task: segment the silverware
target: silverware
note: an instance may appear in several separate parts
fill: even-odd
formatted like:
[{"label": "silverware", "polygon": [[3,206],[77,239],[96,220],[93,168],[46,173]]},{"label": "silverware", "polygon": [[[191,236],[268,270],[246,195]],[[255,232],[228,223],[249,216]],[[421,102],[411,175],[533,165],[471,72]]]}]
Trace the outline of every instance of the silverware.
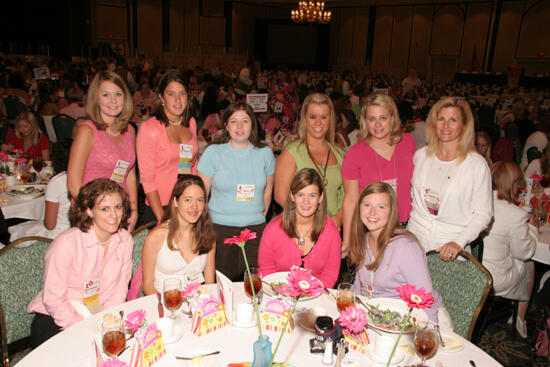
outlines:
[{"label": "silverware", "polygon": [[99,367],[103,365],[104,361],[100,350],[96,342],[95,338],[92,338],[92,343],[95,350],[96,358],[96,367]]},{"label": "silverware", "polygon": [[332,299],[336,301],[336,297],[325,287],[324,288],[324,293],[325,293],[331,297]]},{"label": "silverware", "polygon": [[176,356],[176,359],[179,360],[192,360],[195,358],[199,357],[203,357],[207,356],[216,355],[220,353],[220,351],[216,351],[209,353],[195,356],[193,357],[184,357]]},{"label": "silverware", "polygon": [[476,365],[474,361],[473,360],[469,360],[469,362],[472,367],[476,367]]},{"label": "silverware", "polygon": [[439,336],[440,344],[443,347],[447,346],[446,345],[443,338],[441,333],[439,324],[435,324],[434,326],[437,332],[438,336]]}]

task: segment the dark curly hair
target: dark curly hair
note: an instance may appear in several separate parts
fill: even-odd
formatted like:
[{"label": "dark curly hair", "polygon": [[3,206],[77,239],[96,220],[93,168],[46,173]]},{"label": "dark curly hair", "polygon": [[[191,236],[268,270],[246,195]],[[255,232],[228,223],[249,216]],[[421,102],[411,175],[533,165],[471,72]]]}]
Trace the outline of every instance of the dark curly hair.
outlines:
[{"label": "dark curly hair", "polygon": [[124,228],[128,228],[128,221],[130,214],[130,206],[128,196],[122,187],[115,182],[104,178],[99,178],[87,183],[87,184],[81,188],[74,204],[71,208],[69,214],[70,223],[72,227],[78,227],[81,231],[86,232],[90,229],[93,223],[93,218],[88,215],[87,210],[92,209],[104,199],[107,194],[118,193],[122,200],[123,214],[118,229]]}]

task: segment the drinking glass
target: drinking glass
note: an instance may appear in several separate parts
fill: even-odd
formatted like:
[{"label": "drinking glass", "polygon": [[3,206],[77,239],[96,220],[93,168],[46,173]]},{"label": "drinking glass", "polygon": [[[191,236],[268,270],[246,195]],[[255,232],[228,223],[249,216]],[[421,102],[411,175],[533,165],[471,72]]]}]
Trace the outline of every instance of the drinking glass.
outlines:
[{"label": "drinking glass", "polygon": [[[259,268],[251,267],[250,272],[254,289],[257,299],[259,299],[259,295],[262,289],[262,276],[261,272]],[[253,296],[251,286],[247,271],[245,271],[244,276],[244,288],[247,295],[251,298],[251,303]]]},{"label": "drinking glass", "polygon": [[174,278],[169,278],[164,280],[163,286],[164,294],[164,302],[167,309],[171,311],[170,319],[176,319],[175,311],[179,309],[183,301],[182,290],[182,284],[180,279]]},{"label": "drinking glass", "polygon": [[33,167],[37,174],[39,174],[43,167],[44,162],[43,161],[41,157],[36,157],[34,158],[33,159]]},{"label": "drinking glass", "polygon": [[417,355],[421,358],[422,361],[420,366],[424,366],[425,360],[432,357],[437,350],[439,340],[438,335],[435,324],[428,322],[418,322],[416,326],[414,343]]},{"label": "drinking glass", "polygon": [[344,311],[348,306],[355,306],[355,293],[352,287],[352,283],[340,283],[337,288],[337,296],[336,300],[337,304],[337,307],[340,312]]},{"label": "drinking glass", "polygon": [[124,350],[126,343],[126,339],[123,328],[122,321],[117,319],[118,320],[108,320],[102,322],[102,343],[103,349],[106,354],[112,358],[116,357]]},{"label": "drinking glass", "polygon": [[26,184],[29,181],[30,177],[30,173],[29,168],[26,163],[19,163],[17,166],[17,177],[22,184]]}]

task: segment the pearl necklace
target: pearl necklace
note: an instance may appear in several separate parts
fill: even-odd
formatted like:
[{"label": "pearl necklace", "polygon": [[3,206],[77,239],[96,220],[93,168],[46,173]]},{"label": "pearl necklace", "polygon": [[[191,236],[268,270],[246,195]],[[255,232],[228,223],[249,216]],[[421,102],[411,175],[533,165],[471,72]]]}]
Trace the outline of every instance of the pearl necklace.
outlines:
[{"label": "pearl necklace", "polygon": [[182,119],[183,121],[182,117],[180,120],[175,122],[171,121],[168,119],[169,124],[171,124],[173,126],[177,126],[182,124]]},{"label": "pearl necklace", "polygon": [[121,134],[120,131],[119,131],[115,133],[112,132],[108,129],[106,129],[106,131],[109,135],[114,136],[119,136]]}]

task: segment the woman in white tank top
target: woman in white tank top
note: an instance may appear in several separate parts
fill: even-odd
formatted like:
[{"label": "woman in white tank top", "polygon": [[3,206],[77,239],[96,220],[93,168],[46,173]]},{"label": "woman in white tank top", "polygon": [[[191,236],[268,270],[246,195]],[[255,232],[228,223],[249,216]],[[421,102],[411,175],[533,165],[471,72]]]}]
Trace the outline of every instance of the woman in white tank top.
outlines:
[{"label": "woman in white tank top", "polygon": [[145,295],[162,292],[163,282],[166,278],[179,278],[184,285],[194,282],[205,283],[213,283],[215,279],[215,236],[206,203],[206,191],[202,180],[197,176],[186,174],[180,177],[174,187],[163,222],[150,232],[145,241],[143,251],[143,291]]}]

